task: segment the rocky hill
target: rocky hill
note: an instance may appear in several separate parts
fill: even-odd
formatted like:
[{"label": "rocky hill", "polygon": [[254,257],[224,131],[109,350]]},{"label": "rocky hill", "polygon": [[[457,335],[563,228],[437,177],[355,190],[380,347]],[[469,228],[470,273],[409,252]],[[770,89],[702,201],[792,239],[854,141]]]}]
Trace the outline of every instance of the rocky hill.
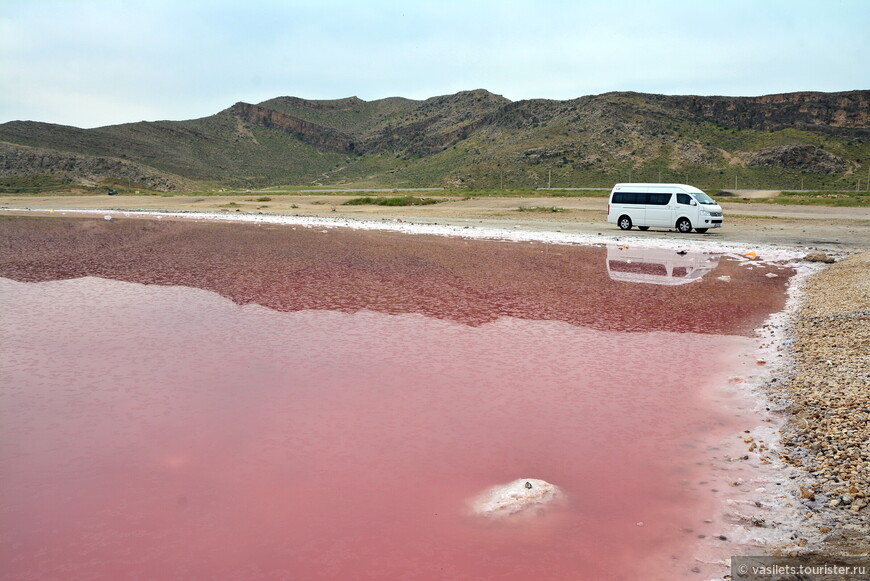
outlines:
[{"label": "rocky hill", "polygon": [[173,176],[128,160],[111,157],[88,155],[43,148],[20,146],[0,143],[0,176],[7,178],[25,178],[48,175],[76,184],[89,185],[98,185],[108,178],[118,183],[137,184],[138,187],[156,191],[181,191],[195,188],[196,184],[182,178]]},{"label": "rocky hill", "polygon": [[142,122],[87,129],[20,120],[0,125],[0,177],[7,188],[22,180],[46,176],[69,183],[115,184],[160,191],[206,188],[326,185],[386,187],[469,187],[474,188],[607,186],[616,181],[688,181],[709,188],[741,181],[743,187],[786,187],[805,182],[807,186],[854,188],[857,180],[866,177],[870,151],[870,90],[835,93],[805,92],[744,98],[611,93],[562,101],[539,99],[513,102],[482,89],[416,101],[397,97],[368,102],[355,97],[321,102],[283,96],[257,104],[239,103],[208,117],[185,121]]}]

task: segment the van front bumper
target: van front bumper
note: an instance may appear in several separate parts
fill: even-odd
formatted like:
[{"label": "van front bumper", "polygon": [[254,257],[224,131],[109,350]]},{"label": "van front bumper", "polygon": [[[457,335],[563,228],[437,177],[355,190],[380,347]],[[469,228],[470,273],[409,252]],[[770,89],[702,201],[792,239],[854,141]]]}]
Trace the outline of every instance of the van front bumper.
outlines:
[{"label": "van front bumper", "polygon": [[704,222],[703,227],[712,228],[718,228],[722,227],[723,223],[723,218],[708,218],[703,221]]}]

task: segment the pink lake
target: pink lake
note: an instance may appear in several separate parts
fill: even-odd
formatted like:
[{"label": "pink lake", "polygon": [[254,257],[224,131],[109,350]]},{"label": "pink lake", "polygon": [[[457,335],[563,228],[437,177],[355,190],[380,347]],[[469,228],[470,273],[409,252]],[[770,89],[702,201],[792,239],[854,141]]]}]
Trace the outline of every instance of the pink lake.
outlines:
[{"label": "pink lake", "polygon": [[[774,278],[719,257],[699,282],[675,286],[634,283],[609,277],[607,250],[340,231],[129,221],[7,219],[0,222],[0,373],[0,579],[691,579],[693,544],[716,499],[706,491],[705,446],[742,425],[731,407],[726,378],[738,357],[750,348],[750,332],[783,303],[787,271]],[[524,477],[542,478],[561,487],[567,503],[528,520],[495,522],[469,515],[467,500],[491,486]]]}]

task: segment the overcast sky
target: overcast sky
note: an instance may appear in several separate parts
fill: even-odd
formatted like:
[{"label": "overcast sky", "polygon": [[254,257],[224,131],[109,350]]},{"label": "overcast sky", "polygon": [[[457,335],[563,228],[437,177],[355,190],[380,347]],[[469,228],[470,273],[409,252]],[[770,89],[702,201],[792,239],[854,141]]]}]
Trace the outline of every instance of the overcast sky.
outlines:
[{"label": "overcast sky", "polygon": [[312,99],[331,99],[355,95],[366,100],[395,96],[421,99],[480,87],[514,100],[533,98],[568,99],[610,91],[749,96],[805,90],[824,91],[870,89],[870,0],[422,0],[243,0],[0,0],[0,121],[33,120],[87,127],[145,120],[181,120],[211,115],[239,101],[255,103],[284,94]]}]

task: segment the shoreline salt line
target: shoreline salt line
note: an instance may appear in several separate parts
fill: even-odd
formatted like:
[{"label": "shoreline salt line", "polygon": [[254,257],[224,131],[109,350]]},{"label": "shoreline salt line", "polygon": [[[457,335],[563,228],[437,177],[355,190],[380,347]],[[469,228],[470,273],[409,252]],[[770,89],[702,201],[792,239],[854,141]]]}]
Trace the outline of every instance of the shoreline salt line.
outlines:
[{"label": "shoreline salt line", "polygon": [[307,216],[228,214],[205,212],[134,211],[128,210],[93,209],[33,210],[28,208],[1,208],[0,212],[19,212],[92,214],[131,217],[167,217],[180,219],[263,224],[292,225],[310,227],[389,231],[410,234],[422,234],[477,239],[500,240],[519,242],[535,242],[555,244],[600,245],[611,243],[629,244],[638,247],[652,247],[682,249],[686,247],[705,253],[727,255],[742,260],[750,260],[746,255],[752,251],[760,255],[750,262],[761,264],[776,262],[791,262],[804,256],[807,251],[770,244],[749,245],[731,242],[714,242],[703,240],[671,240],[635,236],[631,234],[577,234],[549,231],[534,231],[473,225],[463,226],[443,224],[431,224],[392,219],[374,220],[342,217],[338,218]]},{"label": "shoreline salt line", "polygon": [[[810,479],[809,475],[781,460],[780,454],[783,449],[781,430],[791,417],[786,410],[788,402],[775,394],[776,383],[794,372],[794,358],[786,348],[786,338],[805,295],[804,288],[810,277],[824,269],[824,264],[804,263],[797,266],[788,283],[786,301],[782,309],[770,314],[756,331],[751,356],[766,361],[764,372],[733,385],[740,395],[754,407],[749,411],[756,421],[751,433],[752,441],[767,448],[766,454],[759,447],[757,453],[749,455],[750,463],[742,465],[749,473],[743,487],[752,489],[752,495],[740,497],[736,486],[733,493],[724,495],[717,500],[714,518],[727,538],[734,540],[730,554],[768,553],[778,550],[801,553],[818,549],[824,546],[823,536],[813,522],[805,516],[806,512],[800,501],[800,490]],[[711,557],[708,546],[699,543],[695,556],[696,562],[720,566],[720,575],[714,581],[724,581],[730,572],[730,556],[720,560]],[[734,441],[734,436],[745,436],[733,432],[719,444],[723,451],[731,449],[737,458],[746,458],[746,445]],[[799,539],[806,539],[806,547],[799,546]]]}]

